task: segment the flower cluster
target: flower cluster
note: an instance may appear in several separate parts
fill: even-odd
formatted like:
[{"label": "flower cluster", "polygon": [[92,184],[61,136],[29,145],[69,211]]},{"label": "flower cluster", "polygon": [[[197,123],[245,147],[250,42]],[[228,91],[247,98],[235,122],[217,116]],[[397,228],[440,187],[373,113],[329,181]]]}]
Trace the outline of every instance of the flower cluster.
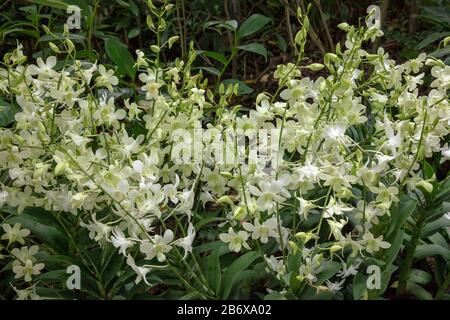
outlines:
[{"label": "flower cluster", "polygon": [[[5,243],[0,243],[0,261],[8,257],[12,262],[11,266],[14,274],[14,279],[21,279],[27,283],[31,283],[36,276],[40,275],[42,270],[45,266],[44,263],[37,263],[37,258],[35,257],[39,250],[38,245],[26,246],[25,240],[30,234],[30,230],[22,227],[20,223],[16,223],[12,226],[9,224],[5,223],[1,225],[2,232],[3,230],[0,240]],[[24,289],[18,289],[13,287],[17,294],[19,299],[25,299],[30,298],[35,299],[39,299],[39,297],[34,290],[34,284]]]},{"label": "flower cluster", "polygon": [[[338,263],[337,282],[326,281],[329,291],[339,291],[363,260],[378,256],[392,245],[384,238],[391,219],[391,206],[399,201],[400,193],[420,188],[430,190],[434,178],[425,178],[419,167],[421,160],[434,154],[441,154],[443,160],[450,159],[450,147],[445,141],[450,132],[450,103],[448,97],[450,67],[435,59],[423,55],[399,65],[381,48],[375,54],[364,50],[364,45],[383,33],[375,26],[357,28],[343,23],[340,27],[347,32],[345,47],[325,56],[323,64],[301,66],[302,59],[278,67],[274,77],[279,80],[279,94],[260,93],[248,112],[228,106],[237,87],[220,87],[218,100],[198,74],[191,74],[191,65],[196,56],[192,51],[188,62],[176,60],[173,65],[162,67],[139,51],[137,63],[141,88],[134,97],[122,97],[114,71],[102,65],[78,60],[70,53],[64,65],[57,67],[56,57],[38,58],[35,64],[27,65],[20,47],[4,57],[5,68],[0,69],[0,93],[13,96],[20,108],[12,128],[0,128],[0,170],[9,177],[0,186],[0,205],[14,207],[19,214],[28,206],[78,216],[81,225],[100,246],[111,243],[137,274],[136,282],[145,281],[153,269],[170,265],[173,257],[187,258],[200,231],[193,228],[197,219],[207,216],[211,205],[218,207],[222,222],[216,226],[215,240],[220,239],[234,252],[253,250],[263,253],[267,272],[274,274],[284,288],[291,286],[291,274],[300,283],[322,289],[318,275],[328,263]],[[219,161],[217,152],[228,129],[232,129],[238,138],[251,139],[258,144],[268,144],[258,134],[264,130],[276,130],[276,155],[254,159],[236,140],[226,144],[225,153],[237,155],[234,161]],[[37,247],[24,247],[13,254],[22,259],[13,266],[14,273],[28,281],[44,267],[33,260]],[[181,136],[173,133],[180,129],[188,133],[181,138],[189,140],[201,161],[188,161],[172,157]],[[21,243],[29,231],[5,225],[2,240]],[[329,72],[312,78],[303,76],[304,69],[318,70],[322,68]],[[204,133],[200,141],[189,135],[200,127]],[[424,83],[427,77],[433,78],[428,88]],[[301,36],[295,39],[301,44]]]}]

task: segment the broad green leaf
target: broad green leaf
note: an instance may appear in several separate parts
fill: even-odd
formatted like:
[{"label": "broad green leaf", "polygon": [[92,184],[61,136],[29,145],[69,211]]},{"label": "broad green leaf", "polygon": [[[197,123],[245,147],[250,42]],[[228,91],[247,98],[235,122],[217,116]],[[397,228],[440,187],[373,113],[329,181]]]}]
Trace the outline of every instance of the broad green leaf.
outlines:
[{"label": "broad green leaf", "polygon": [[195,230],[199,230],[204,226],[208,224],[213,222],[217,222],[226,220],[226,218],[220,217],[209,217],[207,218],[203,218],[194,225],[194,228]]},{"label": "broad green leaf", "polygon": [[424,6],[423,8],[422,6],[421,18],[425,19],[436,24],[440,26],[446,25],[450,26],[450,13],[442,7],[440,6]]},{"label": "broad green leaf", "polygon": [[263,15],[259,14],[254,14],[251,16],[246,20],[245,20],[239,28],[236,35],[238,39],[241,39],[255,33],[265,26],[265,25],[271,21],[271,19]]},{"label": "broad green leaf", "polygon": [[224,242],[217,240],[218,241],[208,242],[207,242],[194,248],[193,247],[193,252],[197,254],[198,254],[211,250],[215,250],[218,248],[220,248],[221,252],[221,254],[223,254],[229,251],[227,246],[225,245],[224,247]]},{"label": "broad green leaf", "polygon": [[403,240],[404,239],[405,231],[401,230],[395,234],[394,240],[390,240],[391,246],[386,250],[384,250],[384,261],[386,262],[386,266],[388,266],[393,263],[399,252],[400,251]]},{"label": "broad green leaf", "polygon": [[136,27],[132,28],[128,33],[128,38],[131,39],[137,37],[140,33],[140,28]]},{"label": "broad green leaf", "polygon": [[245,270],[236,274],[234,281],[236,285],[235,286],[229,298],[233,300],[242,299],[248,299],[251,292],[251,286],[258,278],[258,273],[254,270]]},{"label": "broad green leaf", "polygon": [[276,292],[272,292],[264,296],[264,300],[287,300],[287,298],[285,296],[280,293]]},{"label": "broad green leaf", "polygon": [[67,9],[68,5],[62,1],[52,0],[26,0],[31,3],[58,9]]},{"label": "broad green leaf", "polygon": [[[36,286],[36,292],[40,297],[44,298],[53,299],[58,299],[73,300],[80,299],[75,291],[68,290],[64,290],[53,288],[49,288],[38,286]],[[98,299],[101,299],[101,296],[97,296]]]},{"label": "broad green leaf", "polygon": [[35,31],[21,28],[11,28],[13,29],[9,29],[3,33],[0,32],[0,36],[2,40],[3,39],[9,34],[20,34],[28,36],[33,38],[37,38],[39,37],[39,33]]},{"label": "broad green leaf", "polygon": [[190,292],[179,298],[179,300],[197,300],[202,298],[201,294],[197,291],[192,291],[194,292]]},{"label": "broad green leaf", "polygon": [[435,196],[435,200],[439,202],[447,200],[448,201],[450,201],[450,177],[449,175],[446,179],[440,182],[438,188],[437,192]]},{"label": "broad green leaf", "polygon": [[15,216],[7,220],[9,224],[20,223],[23,228],[27,228],[31,231],[32,235],[39,239],[45,244],[49,246],[54,250],[61,253],[66,254],[68,249],[68,240],[65,234],[58,229],[55,225],[49,224],[49,220],[42,216],[42,214],[36,211],[30,213],[24,212],[18,216]]},{"label": "broad green leaf", "polygon": [[421,238],[427,238],[431,236],[437,232],[445,228],[450,226],[450,220],[445,217],[442,217],[425,225],[423,229],[421,234]]},{"label": "broad green leaf", "polygon": [[130,0],[128,0],[130,6],[129,7],[130,10],[136,17],[139,16],[139,8],[134,1]]},{"label": "broad green leaf", "polygon": [[41,42],[51,41],[69,39],[75,41],[81,42],[85,40],[86,40],[85,36],[77,34],[70,34],[67,36],[62,35],[64,34],[58,33],[54,33],[52,34],[44,35],[38,39],[38,43]]},{"label": "broad green leaf", "polygon": [[221,21],[217,20],[212,20],[214,21],[209,21],[204,24],[204,29],[215,26],[220,27],[222,27],[229,30],[234,31],[237,29],[238,23],[236,20]]},{"label": "broad green leaf", "polygon": [[360,299],[364,293],[365,290],[367,290],[367,278],[368,278],[364,273],[360,272],[358,273],[357,273],[353,279],[352,292],[353,290],[353,299],[356,300],[360,300]]},{"label": "broad green leaf", "polygon": [[435,173],[435,171],[433,167],[428,161],[424,161],[423,170],[424,174],[424,178],[427,179],[431,179]]},{"label": "broad green leaf", "polygon": [[219,62],[224,65],[227,63],[227,58],[223,55],[217,52],[212,51],[198,50],[196,52],[197,55],[203,55],[207,57],[211,58]]},{"label": "broad green leaf", "polygon": [[239,49],[250,52],[258,54],[264,56],[267,61],[267,52],[266,48],[262,45],[258,43],[251,43],[249,44],[243,45],[236,47]]},{"label": "broad green leaf", "polygon": [[20,111],[21,111],[21,109],[18,105],[8,103],[0,97],[0,127],[5,127],[14,122],[15,120],[15,114]]},{"label": "broad green leaf", "polygon": [[321,284],[335,275],[342,268],[342,264],[334,261],[328,261],[321,264],[321,271],[318,273],[316,283],[320,285]]},{"label": "broad green leaf", "polygon": [[448,55],[450,55],[450,45],[436,51],[431,54],[431,56],[442,59],[444,57]]},{"label": "broad green leaf", "polygon": [[301,300],[331,300],[335,294],[334,292],[328,291],[320,291],[318,292],[317,288],[311,286],[307,286],[302,292],[299,298]]},{"label": "broad green leaf", "polygon": [[434,244],[442,246],[444,248],[449,248],[449,245],[447,240],[444,236],[439,233],[436,233],[431,236],[427,238]]},{"label": "broad green leaf", "polygon": [[[46,261],[46,268],[47,266],[51,269],[59,269],[67,267],[70,265],[75,264],[75,265],[79,265],[83,262],[77,257],[67,256],[65,255],[53,254],[44,253],[41,258]],[[37,256],[41,254],[41,252],[38,252]]]},{"label": "broad green leaf", "polygon": [[210,288],[216,293],[218,294],[220,289],[222,273],[221,272],[220,263],[220,259],[219,261],[220,254],[218,249],[215,249],[206,259],[206,265],[205,276]]},{"label": "broad green leaf", "polygon": [[438,255],[442,256],[446,260],[450,261],[450,250],[439,245],[433,244],[424,244],[426,245],[421,245],[417,246],[414,256],[417,259],[423,259],[427,257],[430,257]]},{"label": "broad green leaf", "polygon": [[200,67],[197,69],[202,70],[203,70],[215,76],[218,76],[220,73],[221,72],[217,69],[213,67]]},{"label": "broad green leaf", "polygon": [[433,277],[428,273],[422,270],[413,268],[415,269],[413,269],[411,270],[408,281],[418,284],[422,285],[426,285],[427,284],[433,280]]},{"label": "broad green leaf", "polygon": [[249,94],[253,92],[253,89],[243,82],[239,80],[233,79],[227,79],[222,82],[224,84],[225,88],[230,84],[234,85],[234,84],[238,83],[238,94],[241,95]]},{"label": "broad green leaf", "polygon": [[276,36],[278,48],[283,52],[286,53],[287,49],[287,42],[284,37],[277,33]]},{"label": "broad green leaf", "polygon": [[407,285],[407,291],[421,300],[433,300],[431,293],[430,293],[418,284],[412,282],[408,282]]},{"label": "broad green leaf", "polygon": [[115,254],[112,260],[110,260],[107,266],[103,272],[103,276],[105,283],[105,285],[108,285],[113,278],[118,275],[119,271],[121,271],[123,266],[125,262],[125,260],[122,255]]},{"label": "broad green leaf", "polygon": [[446,274],[446,269],[450,268],[449,267],[448,263],[442,257],[438,256],[436,256],[435,259],[434,278],[436,282],[439,286],[441,286],[445,278]]},{"label": "broad green leaf", "polygon": [[134,79],[136,75],[136,71],[134,67],[135,61],[125,45],[116,38],[108,38],[105,42],[105,49],[108,56],[118,67],[119,73],[125,73],[133,79]]},{"label": "broad green leaf", "polygon": [[430,44],[438,40],[450,35],[450,32],[437,32],[433,33],[428,36],[418,44],[417,43],[416,50],[420,50],[424,48]]},{"label": "broad green leaf", "polygon": [[70,274],[67,273],[65,269],[60,269],[62,270],[58,270],[48,271],[39,275],[38,278],[40,281],[49,282],[53,282],[66,281]]},{"label": "broad green leaf", "polygon": [[378,296],[382,295],[387,289],[390,283],[391,283],[391,279],[393,274],[398,268],[397,266],[390,264],[382,271],[381,278],[381,288],[378,290],[377,291]]},{"label": "broad green leaf", "polygon": [[402,196],[400,199],[400,203],[393,207],[391,214],[391,222],[389,225],[389,229],[386,234],[386,238],[389,239],[397,234],[400,229],[406,221],[411,214],[415,211],[417,205],[417,201],[407,196]]},{"label": "broad green leaf", "polygon": [[244,270],[254,262],[254,261],[260,257],[260,254],[257,252],[248,252],[235,260],[226,270],[223,275],[222,286],[222,299],[227,299],[232,289],[235,284],[235,278],[236,274]]},{"label": "broad green leaf", "polygon": [[426,225],[430,224],[438,219],[443,217],[444,214],[450,211],[450,202],[446,201],[443,202],[439,204],[439,200],[438,199],[442,196],[437,196],[433,198],[433,202],[436,204],[432,207],[433,208],[428,210],[426,219],[425,220]]},{"label": "broad green leaf", "polygon": [[238,22],[235,20],[229,20],[222,23],[219,23],[218,25],[234,31],[235,30],[236,30],[238,26]]}]

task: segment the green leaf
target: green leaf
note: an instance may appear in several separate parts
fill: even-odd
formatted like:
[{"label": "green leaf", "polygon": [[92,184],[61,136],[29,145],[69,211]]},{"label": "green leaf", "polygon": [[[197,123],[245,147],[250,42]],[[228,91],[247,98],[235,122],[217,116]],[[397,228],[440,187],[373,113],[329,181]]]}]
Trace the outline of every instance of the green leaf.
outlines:
[{"label": "green leaf", "polygon": [[210,288],[217,294],[218,294],[220,290],[221,280],[221,276],[222,278],[219,256],[220,258],[220,253],[218,249],[215,249],[206,259],[206,265],[205,276]]},{"label": "green leaf", "polygon": [[249,17],[246,21],[244,21],[238,30],[236,35],[237,39],[241,39],[255,33],[265,26],[265,25],[271,21],[271,19],[263,15],[259,14],[253,14],[253,15]]},{"label": "green leaf", "polygon": [[435,234],[431,236],[428,238],[431,242],[432,244],[436,244],[448,249],[449,247],[448,242],[444,236],[443,236],[439,233],[435,233]]},{"label": "green leaf", "polygon": [[130,10],[136,17],[139,16],[139,8],[134,1],[131,1],[129,0],[129,4],[130,6],[129,8]]},{"label": "green leaf", "polygon": [[225,88],[230,84],[234,85],[234,84],[238,83],[238,94],[241,95],[249,94],[253,92],[253,89],[243,82],[239,80],[235,79],[227,79],[222,82],[224,84]]},{"label": "green leaf", "polygon": [[405,195],[400,198],[400,203],[393,207],[391,214],[392,220],[389,226],[389,230],[386,234],[386,238],[389,239],[395,236],[406,221],[409,217],[415,210],[417,205],[417,201]]},{"label": "green leaf", "polygon": [[302,292],[299,298],[301,300],[332,300],[335,293],[330,291],[318,291],[315,287],[309,286],[307,286]]},{"label": "green leaf", "polygon": [[111,259],[106,267],[102,272],[105,283],[107,285],[115,278],[122,269],[123,264],[125,263],[125,259],[121,255],[115,254],[113,258]]},{"label": "green leaf", "polygon": [[450,220],[444,217],[442,217],[438,219],[425,225],[423,229],[421,234],[421,238],[427,238],[431,236],[437,232],[445,228],[450,226]]},{"label": "green leaf", "polygon": [[197,55],[203,55],[207,57],[211,58],[219,62],[224,65],[227,63],[227,58],[223,55],[217,52],[212,51],[198,50],[196,52]]},{"label": "green leaf", "polygon": [[18,105],[8,103],[0,97],[0,127],[5,127],[14,122],[15,120],[15,114],[20,111],[21,111],[21,109]]},{"label": "green leaf", "polygon": [[140,33],[140,29],[139,27],[135,27],[131,29],[128,33],[128,38],[131,39],[137,37]]},{"label": "green leaf", "polygon": [[442,256],[445,260],[450,260],[450,250],[443,247],[439,245],[433,244],[424,244],[426,245],[421,245],[417,246],[414,256],[417,259],[424,259],[424,258],[438,255]]},{"label": "green leaf", "polygon": [[408,282],[407,285],[407,291],[421,300],[433,300],[433,298],[431,294],[418,284],[412,282]]},{"label": "green leaf", "polygon": [[391,245],[388,249],[384,251],[384,259],[383,259],[386,263],[386,267],[393,263],[399,252],[400,251],[404,236],[405,232],[404,230],[400,230],[400,231],[396,233],[394,239],[390,241]]},{"label": "green leaf", "polygon": [[226,220],[226,218],[220,217],[209,217],[207,218],[203,218],[194,225],[194,228],[195,230],[199,230],[204,226],[208,224],[213,222],[217,222]]},{"label": "green leaf", "polygon": [[417,45],[415,49],[418,50],[420,50],[424,48],[430,44],[438,40],[450,35],[450,32],[436,32],[434,33],[433,33],[428,36],[418,44]]},{"label": "green leaf", "polygon": [[[217,76],[221,73],[220,72],[218,69],[212,67],[200,67],[197,69],[203,70],[215,76]],[[202,222],[201,220],[199,223]]]},{"label": "green leaf", "polygon": [[190,292],[179,298],[179,300],[198,300],[202,298],[201,294],[199,292],[195,291],[191,292]]},{"label": "green leaf", "polygon": [[448,55],[450,55],[450,46],[446,46],[446,47],[440,49],[432,53],[431,56],[442,59],[444,57]]},{"label": "green leaf", "polygon": [[[76,292],[67,290],[63,290],[54,288],[49,288],[38,286],[36,286],[36,292],[39,296],[43,298],[54,299],[59,299],[74,300],[79,299],[79,298]],[[101,299],[100,295],[98,298]]]},{"label": "green leaf", "polygon": [[30,2],[34,4],[43,5],[41,6],[46,6],[58,9],[67,9],[68,6],[69,5],[61,1],[53,0],[27,0]]},{"label": "green leaf", "polygon": [[76,42],[81,42],[87,39],[86,38],[86,37],[82,35],[76,34],[70,34],[69,36],[65,36],[61,33],[55,33],[51,34],[48,34],[44,35],[38,39],[38,43],[41,42],[51,41],[60,40],[69,39]]},{"label": "green leaf", "polygon": [[368,277],[361,272],[358,272],[353,279],[353,283],[352,287],[353,295],[354,300],[359,300],[362,296],[367,288],[367,279]]},{"label": "green leaf", "polygon": [[287,51],[287,42],[284,37],[277,33],[276,36],[278,48],[283,52],[286,53]]},{"label": "green leaf", "polygon": [[267,61],[267,52],[266,48],[262,45],[258,43],[251,43],[249,44],[243,45],[236,47],[239,49],[250,52],[258,54],[264,56]]},{"label": "green leaf", "polygon": [[418,269],[411,269],[411,270],[408,281],[418,284],[422,285],[426,285],[427,284],[433,280],[433,277],[428,273],[422,270]]},{"label": "green leaf", "polygon": [[445,279],[446,273],[446,268],[448,268],[448,263],[441,257],[436,255],[435,260],[434,276],[436,283],[440,286],[441,286]]},{"label": "green leaf", "polygon": [[39,38],[39,33],[36,32],[36,31],[24,29],[22,28],[11,28],[2,33],[0,31],[0,40],[4,40],[5,37],[9,34],[20,34],[25,35],[29,37],[35,38]]},{"label": "green leaf", "polygon": [[287,300],[287,298],[283,295],[280,293],[276,292],[272,292],[268,294],[264,297],[264,300]]},{"label": "green leaf", "polygon": [[61,253],[66,254],[68,249],[68,240],[65,234],[59,230],[56,226],[51,224],[51,220],[44,216],[46,214],[50,215],[49,213],[41,212],[37,210],[34,210],[30,212],[24,212],[18,216],[15,216],[7,220],[9,224],[20,223],[22,227],[30,230],[33,236],[37,237],[39,239],[45,244],[49,246],[54,250]]},{"label": "green leaf", "polygon": [[[216,240],[218,241],[208,242],[207,242],[192,249],[195,254],[199,254],[210,250],[215,250],[218,248],[220,248],[222,254],[226,253],[228,250],[228,246],[224,246],[223,244],[225,244],[220,240]],[[198,230],[197,228],[194,229]]]},{"label": "green leaf", "polygon": [[425,160],[424,163],[423,167],[424,177],[426,179],[431,179],[435,173],[435,171],[433,167],[429,162]]},{"label": "green leaf", "polygon": [[382,295],[387,289],[389,284],[391,283],[391,279],[393,274],[398,268],[397,266],[390,264],[382,271],[381,278],[381,288],[378,290],[377,291],[378,295]]},{"label": "green leaf", "polygon": [[105,42],[105,49],[108,56],[118,67],[118,73],[125,73],[134,79],[136,75],[136,71],[134,67],[135,62],[131,54],[128,50],[126,46],[116,38],[108,38]]},{"label": "green leaf", "polygon": [[320,285],[321,284],[335,275],[342,268],[342,264],[334,261],[326,261],[328,262],[324,262],[321,266],[321,271],[318,273],[316,283]]},{"label": "green leaf", "polygon": [[440,6],[426,6],[422,7],[422,13],[420,17],[429,21],[436,24],[441,27],[445,25],[446,25],[450,26],[450,15],[449,11],[444,9]]},{"label": "green leaf", "polygon": [[437,202],[446,201],[444,200],[450,201],[450,177],[449,175],[446,179],[440,182],[439,181],[437,192],[435,196]]},{"label": "green leaf", "polygon": [[258,252],[248,252],[235,260],[226,270],[223,275],[223,279],[222,284],[223,284],[221,292],[222,299],[227,299],[234,285],[236,274],[244,270],[249,266],[257,259],[261,256]]},{"label": "green leaf", "polygon": [[229,30],[234,31],[237,29],[238,23],[236,20],[221,21],[219,20],[215,20],[211,21],[208,21],[208,22],[204,24],[204,29],[214,26],[221,27]]},{"label": "green leaf", "polygon": [[233,289],[232,293],[229,299],[235,300],[242,299],[248,299],[250,294],[251,286],[255,281],[258,277],[258,273],[254,270],[245,270],[236,274],[234,281],[235,285]]},{"label": "green leaf", "polygon": [[[443,202],[439,204],[439,198],[442,196],[438,195],[440,196],[435,196],[433,199],[434,207],[433,205],[432,209],[428,210],[426,219],[425,220],[426,225],[430,224],[435,221],[443,217],[444,214],[450,211],[450,202],[446,201]],[[439,194],[441,191],[441,189],[439,189]]]},{"label": "green leaf", "polygon": [[45,272],[38,276],[38,278],[40,281],[51,282],[58,282],[67,280],[67,279],[70,275],[67,273],[65,269],[61,269],[63,270],[57,270]]},{"label": "green leaf", "polygon": [[217,24],[220,26],[231,30],[234,31],[236,30],[238,26],[238,22],[235,20],[230,20]]},{"label": "green leaf", "polygon": [[53,270],[64,269],[71,265],[78,265],[84,272],[83,268],[85,267],[81,259],[77,257],[68,256],[55,254],[49,254],[41,251],[36,255],[40,261],[45,261],[45,268],[48,270]]}]

